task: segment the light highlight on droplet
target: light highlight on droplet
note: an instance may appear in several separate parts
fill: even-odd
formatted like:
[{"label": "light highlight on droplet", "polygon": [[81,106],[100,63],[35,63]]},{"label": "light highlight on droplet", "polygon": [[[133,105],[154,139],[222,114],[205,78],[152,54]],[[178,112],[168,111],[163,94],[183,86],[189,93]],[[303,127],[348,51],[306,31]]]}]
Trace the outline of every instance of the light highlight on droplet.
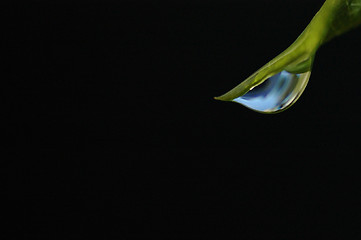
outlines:
[{"label": "light highlight on droplet", "polygon": [[290,73],[286,71],[283,71],[271,77],[242,96],[234,99],[231,101],[239,103],[251,109],[259,112],[268,113],[275,113],[284,110],[294,104],[300,96],[304,90],[308,82],[311,73],[310,71],[305,73],[297,74]]}]

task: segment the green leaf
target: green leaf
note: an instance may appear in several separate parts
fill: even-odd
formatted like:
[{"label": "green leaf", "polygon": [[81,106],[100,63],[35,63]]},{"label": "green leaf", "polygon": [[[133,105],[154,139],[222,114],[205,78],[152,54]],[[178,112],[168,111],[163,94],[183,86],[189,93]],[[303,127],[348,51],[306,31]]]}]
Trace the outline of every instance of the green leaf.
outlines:
[{"label": "green leaf", "polygon": [[361,23],[361,0],[327,0],[320,9],[306,28],[295,41],[295,42],[284,51],[262,67],[238,85],[226,93],[214,99],[225,101],[231,101],[236,98],[242,96],[255,87],[274,75],[284,70],[293,73],[303,73],[311,70],[315,55],[320,46],[337,36],[357,26]]}]

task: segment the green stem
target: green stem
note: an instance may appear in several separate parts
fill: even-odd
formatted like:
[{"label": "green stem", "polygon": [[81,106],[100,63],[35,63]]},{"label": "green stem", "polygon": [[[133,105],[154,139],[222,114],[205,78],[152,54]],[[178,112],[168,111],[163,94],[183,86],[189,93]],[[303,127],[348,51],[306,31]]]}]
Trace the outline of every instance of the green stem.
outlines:
[{"label": "green stem", "polygon": [[353,28],[361,24],[361,0],[327,0],[313,18],[309,24],[292,45],[283,52],[269,62],[258,70],[248,78],[228,92],[214,99],[225,101],[231,101],[236,98],[241,96],[270,77],[284,70],[294,73],[302,73],[311,70],[315,54],[319,47],[333,38],[344,33]]}]

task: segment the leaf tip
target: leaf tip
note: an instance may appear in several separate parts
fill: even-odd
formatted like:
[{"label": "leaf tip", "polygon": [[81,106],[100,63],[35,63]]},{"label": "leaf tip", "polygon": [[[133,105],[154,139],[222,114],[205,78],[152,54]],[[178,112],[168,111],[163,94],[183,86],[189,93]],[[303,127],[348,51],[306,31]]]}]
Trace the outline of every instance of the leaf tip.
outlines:
[{"label": "leaf tip", "polygon": [[215,97],[212,98],[219,101],[227,101],[221,96],[217,96]]}]

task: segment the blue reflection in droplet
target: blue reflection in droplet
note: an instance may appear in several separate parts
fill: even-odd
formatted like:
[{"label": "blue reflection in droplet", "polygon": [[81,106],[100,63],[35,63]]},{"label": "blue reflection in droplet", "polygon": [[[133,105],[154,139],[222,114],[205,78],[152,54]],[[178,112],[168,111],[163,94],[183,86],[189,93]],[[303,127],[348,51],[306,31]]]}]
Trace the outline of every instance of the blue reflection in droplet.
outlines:
[{"label": "blue reflection in droplet", "polygon": [[247,107],[256,111],[267,113],[274,113],[285,109],[292,105],[299,98],[306,86],[308,82],[311,72],[308,72],[300,74],[296,74],[290,73],[286,71],[283,71],[271,77],[259,85],[255,87],[248,92],[244,95],[240,97],[233,99],[233,101],[241,104]]}]

